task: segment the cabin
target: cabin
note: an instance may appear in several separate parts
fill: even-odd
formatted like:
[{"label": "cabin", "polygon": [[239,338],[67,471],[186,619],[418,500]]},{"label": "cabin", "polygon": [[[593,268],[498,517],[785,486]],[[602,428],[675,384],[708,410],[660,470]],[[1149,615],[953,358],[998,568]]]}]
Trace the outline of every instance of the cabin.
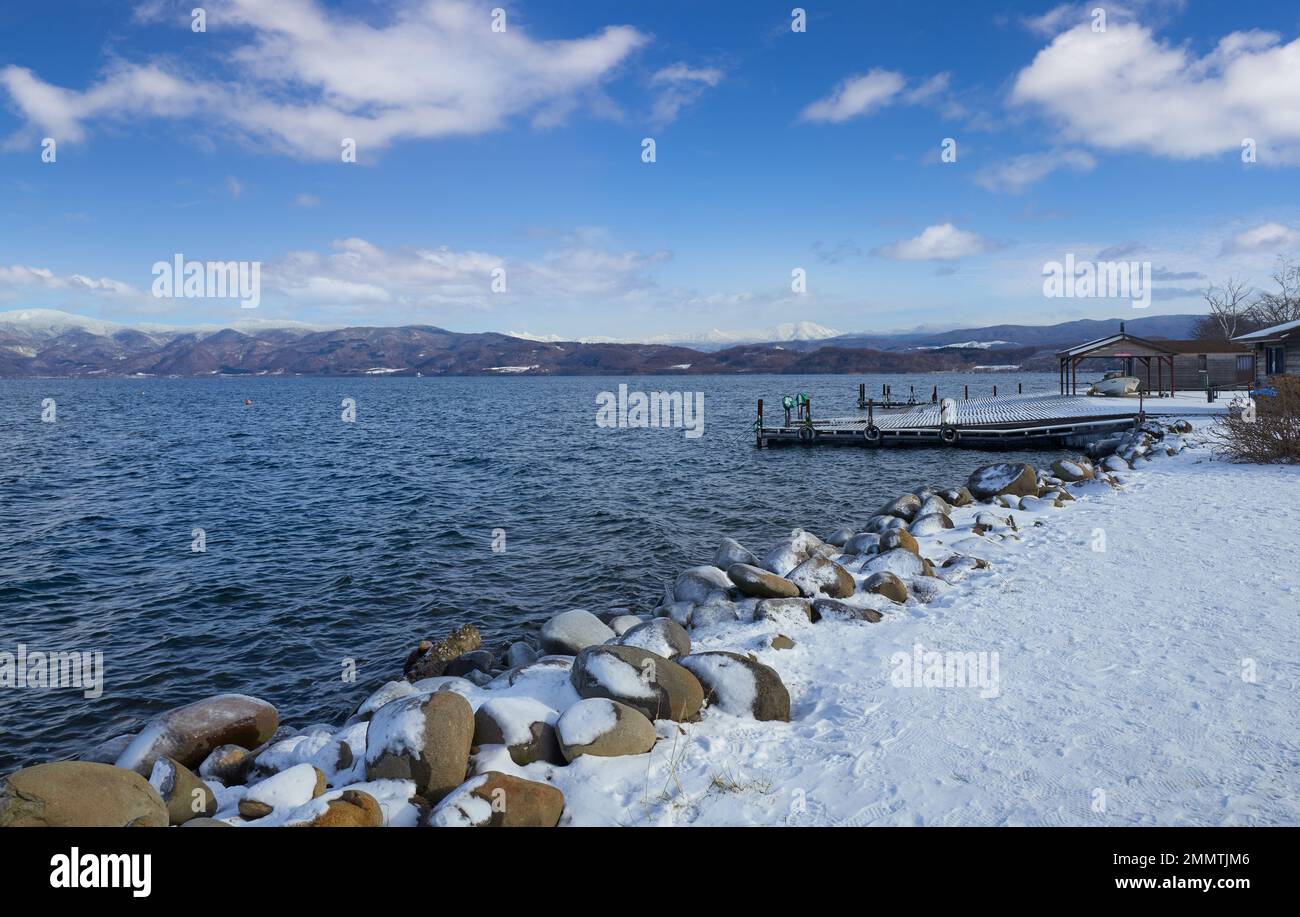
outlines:
[{"label": "cabin", "polygon": [[1118,333],[1058,352],[1062,394],[1077,394],[1079,363],[1090,360],[1104,360],[1107,365],[1095,368],[1099,374],[1103,369],[1122,368],[1127,375],[1135,376],[1142,380],[1142,391],[1162,395],[1166,391],[1204,391],[1207,387],[1220,388],[1247,387],[1254,378],[1254,358],[1248,345],[1231,341],[1146,339],[1127,333],[1122,322]]},{"label": "cabin", "polygon": [[1256,384],[1263,385],[1269,377],[1281,375],[1300,375],[1300,320],[1276,325],[1234,337],[1233,341],[1250,348],[1253,354],[1254,366],[1253,378]]},{"label": "cabin", "polygon": [[1230,341],[1188,340],[1156,340],[1152,342],[1174,353],[1175,389],[1182,391],[1202,391],[1208,386],[1215,388],[1246,388],[1254,379],[1254,358],[1249,347]]}]

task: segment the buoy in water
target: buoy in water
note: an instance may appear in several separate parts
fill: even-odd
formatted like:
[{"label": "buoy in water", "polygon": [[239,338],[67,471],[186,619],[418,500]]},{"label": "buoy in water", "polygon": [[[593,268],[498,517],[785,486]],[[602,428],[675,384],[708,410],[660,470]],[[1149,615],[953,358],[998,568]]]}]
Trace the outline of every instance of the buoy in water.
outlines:
[{"label": "buoy in water", "polygon": [[251,405],[253,402],[249,399],[245,399],[244,401],[244,405],[247,406]]}]

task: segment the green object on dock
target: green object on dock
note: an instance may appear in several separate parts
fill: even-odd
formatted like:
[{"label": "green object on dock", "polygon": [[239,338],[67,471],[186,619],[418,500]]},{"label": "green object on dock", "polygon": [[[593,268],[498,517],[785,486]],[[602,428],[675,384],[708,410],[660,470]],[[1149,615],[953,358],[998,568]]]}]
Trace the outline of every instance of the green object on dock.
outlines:
[{"label": "green object on dock", "polygon": [[782,397],[782,405],[784,409],[789,410],[795,406],[795,402],[791,395],[786,395]]}]

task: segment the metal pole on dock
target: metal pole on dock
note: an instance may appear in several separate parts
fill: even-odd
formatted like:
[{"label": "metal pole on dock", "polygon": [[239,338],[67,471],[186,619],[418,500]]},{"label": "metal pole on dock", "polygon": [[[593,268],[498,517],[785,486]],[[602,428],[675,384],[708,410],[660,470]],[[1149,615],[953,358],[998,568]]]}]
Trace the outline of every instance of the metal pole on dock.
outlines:
[{"label": "metal pole on dock", "polygon": [[997,387],[995,384],[993,387],[993,397],[997,398]]},{"label": "metal pole on dock", "polygon": [[932,396],[931,403],[937,403],[938,400],[937,395],[937,385],[934,385],[932,391]]},{"label": "metal pole on dock", "polygon": [[867,404],[868,412],[868,427],[874,426],[873,417],[873,400],[868,400]]},{"label": "metal pole on dock", "polygon": [[969,400],[969,386],[967,383],[964,387],[964,391],[963,400]]},{"label": "metal pole on dock", "polygon": [[1019,394],[1023,394],[1023,384],[1022,382],[1017,384],[1017,393]]},{"label": "metal pole on dock", "polygon": [[757,406],[758,419],[756,426],[756,447],[760,449],[763,447],[762,429],[763,425],[763,399],[759,398]]}]

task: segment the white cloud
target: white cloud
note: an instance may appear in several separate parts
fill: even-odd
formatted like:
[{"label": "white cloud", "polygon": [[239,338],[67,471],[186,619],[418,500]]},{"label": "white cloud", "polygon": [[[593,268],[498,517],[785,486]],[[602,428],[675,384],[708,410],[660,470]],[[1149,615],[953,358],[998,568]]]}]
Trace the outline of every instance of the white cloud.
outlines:
[{"label": "white cloud", "polygon": [[1224,241],[1222,254],[1251,254],[1270,253],[1290,249],[1300,249],[1300,230],[1275,222],[1269,222],[1242,232]]},{"label": "white cloud", "polygon": [[293,205],[306,208],[318,206],[321,204],[321,199],[315,195],[307,193],[299,193],[294,198]]},{"label": "white cloud", "polygon": [[1194,158],[1241,150],[1242,139],[1251,138],[1259,144],[1259,162],[1295,160],[1300,151],[1300,38],[1284,45],[1275,33],[1237,32],[1224,37],[1213,51],[1203,57],[1155,38],[1151,30],[1136,23],[1111,22],[1105,32],[1092,32],[1090,25],[1079,25],[1057,36],[1015,79],[1011,95],[1013,102],[1039,107],[1059,122],[1069,140],[1108,150],[1138,150],[1173,158]]},{"label": "white cloud", "polygon": [[[530,113],[553,124],[591,92],[649,38],[630,26],[612,26],[585,38],[537,41],[514,21],[506,32],[491,32],[491,5],[477,0],[437,0],[400,6],[387,24],[376,25],[324,9],[316,0],[229,0],[221,5],[209,4],[209,24],[247,37],[222,62],[239,75],[229,83],[195,77],[174,63],[114,64],[84,91],[47,84],[26,67],[0,68],[0,84],[28,125],[15,143],[38,131],[61,140],[82,141],[87,123],[102,118],[203,116],[209,124],[231,125],[248,138],[303,158],[338,158],[343,137],[356,139],[360,156],[402,139],[476,134],[501,128],[510,118]],[[143,7],[146,19],[155,10]]]},{"label": "white cloud", "polygon": [[1001,247],[1000,243],[971,232],[959,229],[951,223],[928,226],[920,235],[877,249],[876,253],[893,260],[906,261],[933,260],[953,260],[994,251]]},{"label": "white cloud", "polygon": [[906,79],[897,72],[879,69],[873,69],[866,74],[847,78],[838,85],[829,96],[808,105],[802,113],[802,120],[818,122],[841,123],[855,117],[868,115],[892,103],[906,85]]},{"label": "white cloud", "polygon": [[989,191],[1019,193],[1056,171],[1066,169],[1077,172],[1087,172],[1095,168],[1096,162],[1093,156],[1082,150],[1065,149],[1015,156],[1002,163],[981,170],[975,177],[975,182]]},{"label": "white cloud", "polygon": [[666,124],[676,120],[682,110],[698,101],[706,89],[716,87],[724,77],[723,71],[716,68],[693,68],[684,63],[678,63],[655,72],[650,79],[651,84],[659,89],[659,94],[654,103],[650,118],[657,124]]}]

